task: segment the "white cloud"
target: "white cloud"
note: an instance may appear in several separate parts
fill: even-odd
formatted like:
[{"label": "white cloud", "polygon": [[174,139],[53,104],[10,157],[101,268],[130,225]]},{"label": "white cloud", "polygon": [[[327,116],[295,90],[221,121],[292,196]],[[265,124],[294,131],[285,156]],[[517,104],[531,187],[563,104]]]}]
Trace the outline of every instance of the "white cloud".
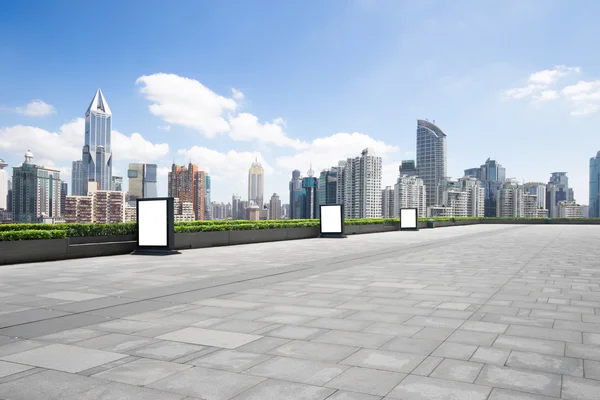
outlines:
[{"label": "white cloud", "polygon": [[533,99],[537,101],[550,101],[558,99],[560,97],[559,93],[555,90],[545,90],[540,93],[536,95],[533,96]]},{"label": "white cloud", "polygon": [[580,67],[568,67],[560,64],[552,69],[539,71],[531,74],[528,79],[528,85],[523,87],[509,89],[504,92],[504,96],[510,99],[520,99],[533,96],[538,100],[551,100],[552,94],[547,93],[545,96],[538,93],[545,91],[560,79],[574,73],[580,73]]},{"label": "white cloud", "polygon": [[569,114],[573,116],[584,116],[596,113],[600,110],[600,80],[593,81],[580,81],[575,84],[564,87],[561,93],[573,104],[574,110]]},{"label": "white cloud", "polygon": [[163,130],[167,132],[169,132],[171,130],[171,126],[169,125],[165,125],[163,126],[158,126],[158,129]]},{"label": "white cloud", "polygon": [[33,100],[25,107],[16,107],[15,112],[26,116],[33,117],[42,117],[57,113],[55,109],[52,105],[48,104],[41,100]]},{"label": "white cloud", "polygon": [[[0,128],[0,148],[16,154],[23,154],[30,149],[34,155],[36,161],[43,160],[50,160],[54,162],[70,162],[81,158],[81,154],[84,141],[85,122],[83,118],[78,118],[61,126],[58,132],[50,132],[38,127],[19,125],[4,128]],[[113,153],[117,161],[151,161],[159,159],[169,154],[169,144],[154,144],[144,138],[138,133],[134,133],[130,136],[125,135],[113,129],[112,136]]]},{"label": "white cloud", "polygon": [[173,74],[158,73],[147,76],[143,76],[136,80],[136,84],[143,84],[141,91],[152,104],[148,107],[152,113],[170,124],[176,124],[191,128],[201,132],[207,137],[214,137],[218,134],[228,132],[230,128],[224,116],[226,112],[234,111],[237,107],[235,100],[218,95],[196,80],[178,76]]},{"label": "white cloud", "polygon": [[541,85],[530,84],[530,85],[523,87],[510,89],[505,91],[505,96],[512,99],[519,99],[530,96],[536,92],[546,87],[547,86]]},{"label": "white cloud", "polygon": [[[252,152],[238,152],[233,150],[223,153],[203,147],[193,146],[192,148],[179,150],[178,154],[182,156],[186,164],[190,161],[199,166],[199,168],[211,176],[211,181],[218,183],[212,186],[229,188],[234,192],[246,197],[248,181],[248,172],[251,165],[256,159],[261,163],[265,171],[265,175],[273,175],[274,169],[268,164],[260,153]],[[220,198],[225,198],[222,192]]]},{"label": "white cloud", "polygon": [[270,122],[262,123],[259,118],[249,113],[237,113],[239,106],[238,102],[245,98],[244,94],[236,88],[232,89],[232,98],[226,98],[214,92],[196,80],[172,74],[160,73],[141,77],[136,82],[143,85],[141,91],[151,103],[150,111],[168,123],[180,125],[196,130],[208,138],[213,138],[220,134],[228,134],[230,138],[236,141],[251,141],[259,145],[273,145],[299,149],[307,147],[300,140],[289,138],[283,129],[286,125],[282,118],[277,118]]},{"label": "white cloud", "polygon": [[308,170],[312,162],[314,172],[318,173],[322,170],[337,165],[339,161],[360,156],[362,150],[368,147],[373,149],[376,156],[386,157],[396,152],[399,148],[376,140],[367,135],[355,132],[351,134],[347,133],[337,133],[328,137],[315,139],[312,143],[308,144],[304,150],[293,155],[279,157],[276,161],[277,167],[289,170],[299,169],[304,172]]},{"label": "white cloud", "polygon": [[600,105],[596,104],[586,104],[581,106],[570,112],[570,115],[575,116],[585,116],[596,113],[600,109]]}]

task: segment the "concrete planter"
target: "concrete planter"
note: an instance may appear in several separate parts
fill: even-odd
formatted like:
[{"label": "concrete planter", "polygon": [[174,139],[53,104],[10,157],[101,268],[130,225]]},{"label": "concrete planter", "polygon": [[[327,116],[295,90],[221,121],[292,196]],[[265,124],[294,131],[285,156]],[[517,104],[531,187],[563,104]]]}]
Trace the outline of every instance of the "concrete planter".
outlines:
[{"label": "concrete planter", "polygon": [[320,233],[320,227],[300,227],[298,228],[286,228],[286,238],[289,240],[303,239],[314,238],[318,237]]},{"label": "concrete planter", "polygon": [[345,225],[345,234],[348,235],[356,234],[379,233],[384,232],[395,231],[399,230],[399,224],[393,223],[387,223],[383,224],[379,224],[357,225]]},{"label": "concrete planter", "polygon": [[137,240],[124,240],[122,241],[95,242],[84,244],[69,245],[66,253],[60,259],[80,258],[104,256],[127,254],[133,252],[137,247]]},{"label": "concrete planter", "polygon": [[101,236],[79,237],[69,237],[69,245],[89,244],[106,243],[112,242],[135,241],[137,240],[137,235],[133,234],[134,235],[117,235]]},{"label": "concrete planter", "polygon": [[216,246],[230,245],[230,231],[212,231],[209,232],[175,233],[175,249],[180,250],[185,249],[202,248]]},{"label": "concrete planter", "polygon": [[65,258],[68,251],[68,238],[63,239],[32,240],[12,241],[0,241],[0,265],[29,262],[36,262],[58,260]]},{"label": "concrete planter", "polygon": [[230,234],[229,244],[233,245],[238,244],[242,244],[262,242],[270,242],[275,241],[286,240],[286,231],[285,227],[280,229],[249,230],[231,231]]}]

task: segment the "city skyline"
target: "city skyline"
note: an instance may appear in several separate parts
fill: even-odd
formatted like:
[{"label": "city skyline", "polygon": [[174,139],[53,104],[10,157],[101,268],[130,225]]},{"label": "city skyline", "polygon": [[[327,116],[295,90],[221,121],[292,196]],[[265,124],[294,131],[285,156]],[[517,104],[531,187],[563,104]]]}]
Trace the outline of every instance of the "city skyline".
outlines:
[{"label": "city skyline", "polygon": [[[158,164],[158,195],[166,195],[167,175],[172,160],[181,165],[191,161],[212,177],[211,199],[227,202],[233,193],[247,193],[247,169],[256,158],[265,167],[265,194],[278,193],[284,203],[291,170],[306,171],[311,163],[317,175],[335,161],[357,156],[363,148],[372,147],[383,158],[382,187],[395,185],[401,160],[416,159],[415,119],[435,120],[447,133],[448,175],[456,180],[465,170],[492,158],[505,167],[507,175],[521,181],[548,182],[552,171],[567,171],[578,204],[588,204],[589,162],[600,146],[589,139],[598,122],[596,59],[577,38],[600,28],[586,22],[593,12],[573,9],[554,1],[509,2],[505,7],[461,3],[449,6],[435,1],[417,5],[368,4],[357,1],[343,7],[338,4],[275,5],[270,10],[275,19],[266,26],[281,32],[281,39],[250,29],[247,20],[249,6],[228,7],[219,5],[182,4],[178,9],[151,5],[141,7],[134,1],[119,8],[121,15],[105,38],[110,45],[107,58],[83,57],[76,71],[61,59],[52,58],[35,36],[42,31],[57,44],[54,53],[77,56],[86,37],[87,24],[77,19],[56,38],[56,13],[75,17],[82,9],[39,3],[39,15],[29,15],[28,23],[7,16],[25,16],[26,8],[16,2],[0,20],[0,33],[8,39],[4,54],[11,55],[0,68],[0,83],[6,89],[0,96],[0,156],[12,167],[20,165],[22,154],[30,148],[40,163],[58,168],[64,181],[71,184],[71,161],[79,159],[86,129],[81,106],[89,101],[90,92],[102,88],[116,117],[112,132],[113,175],[125,177],[129,162]],[[190,24],[189,35],[184,38],[166,32],[158,43],[151,42],[146,26],[133,31],[125,21],[134,15],[153,22],[168,16]],[[215,27],[212,18],[227,15],[233,28],[210,42],[202,38]],[[553,47],[552,57],[544,53],[543,46],[552,37],[565,39]],[[463,43],[461,51],[441,51],[457,41]],[[378,28],[360,33],[351,30],[357,24]],[[540,31],[526,46],[521,39],[524,34]],[[511,26],[509,35],[496,35],[494,28]],[[235,63],[240,51],[253,62]],[[251,14],[259,16],[266,5],[258,3]],[[192,25],[187,15],[207,15]],[[563,24],[557,28],[554,21],[559,14]],[[139,43],[139,51],[131,52],[132,43]],[[188,50],[193,43],[197,49],[192,56]],[[120,57],[124,62],[115,63],[113,57]],[[422,24],[432,27],[423,33]],[[285,39],[288,46],[276,46]],[[31,28],[33,35],[21,34]],[[244,43],[237,41],[243,31]],[[483,20],[487,29],[481,32]]]}]

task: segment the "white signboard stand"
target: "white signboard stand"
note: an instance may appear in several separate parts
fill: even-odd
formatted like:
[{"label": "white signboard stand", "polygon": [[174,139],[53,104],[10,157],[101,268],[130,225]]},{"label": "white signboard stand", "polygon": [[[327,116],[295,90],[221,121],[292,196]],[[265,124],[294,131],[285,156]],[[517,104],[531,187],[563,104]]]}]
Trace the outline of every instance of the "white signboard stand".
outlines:
[{"label": "white signboard stand", "polygon": [[137,236],[137,248],[134,254],[164,255],[171,254],[177,254],[178,252],[174,250],[174,200],[171,196],[167,198],[156,198],[138,199],[136,204]]},{"label": "white signboard stand", "polygon": [[344,231],[344,220],[343,205],[339,204],[334,204],[330,205],[320,205],[320,238],[346,238]]},{"label": "white signboard stand", "polygon": [[418,230],[418,208],[404,208],[400,210],[400,230]]}]

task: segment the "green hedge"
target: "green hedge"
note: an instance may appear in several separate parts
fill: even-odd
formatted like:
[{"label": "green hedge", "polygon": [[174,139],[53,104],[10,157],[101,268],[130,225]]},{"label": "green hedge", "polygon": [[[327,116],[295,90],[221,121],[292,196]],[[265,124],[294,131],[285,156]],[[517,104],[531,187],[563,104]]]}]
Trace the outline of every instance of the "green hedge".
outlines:
[{"label": "green hedge", "polygon": [[37,230],[29,229],[27,230],[0,231],[0,241],[10,241],[25,240],[48,239],[58,239],[66,237],[66,230],[47,230],[49,229]]}]

